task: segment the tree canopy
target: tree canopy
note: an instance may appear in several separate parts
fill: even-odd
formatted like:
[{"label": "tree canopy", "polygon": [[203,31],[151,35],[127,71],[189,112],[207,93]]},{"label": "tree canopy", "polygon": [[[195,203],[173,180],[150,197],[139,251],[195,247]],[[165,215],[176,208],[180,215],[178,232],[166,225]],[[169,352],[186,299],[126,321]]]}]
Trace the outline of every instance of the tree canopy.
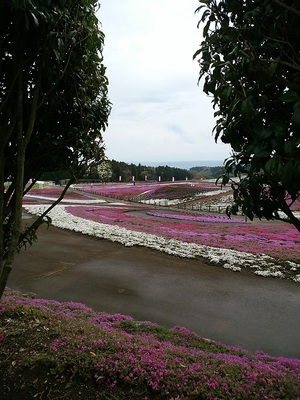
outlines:
[{"label": "tree canopy", "polygon": [[[93,164],[97,164],[104,159],[104,150],[102,134],[106,127],[110,108],[107,92],[108,83],[102,57],[104,35],[99,28],[99,23],[95,13],[97,2],[93,0],[0,0],[0,183],[0,214],[2,222],[0,229],[0,298],[13,262],[14,251],[31,240],[40,221],[21,235],[22,198],[30,187],[45,171],[68,170],[74,180]],[[8,190],[4,190],[5,182],[9,182]]]},{"label": "tree canopy", "polygon": [[[300,192],[300,2],[296,0],[200,0],[201,5],[195,12],[202,12],[199,24],[203,29],[203,40],[194,56],[198,60],[200,67],[199,81],[204,78],[203,91],[212,97],[212,102],[215,110],[216,124],[214,130],[215,139],[231,145],[233,154],[225,162],[226,173],[223,177],[224,185],[230,181],[234,191],[234,204],[228,211],[234,213],[240,208],[251,220],[255,216],[261,218],[283,220],[293,224],[300,232],[300,221],[293,211],[296,207]],[[230,180],[231,172],[238,179]]]}]

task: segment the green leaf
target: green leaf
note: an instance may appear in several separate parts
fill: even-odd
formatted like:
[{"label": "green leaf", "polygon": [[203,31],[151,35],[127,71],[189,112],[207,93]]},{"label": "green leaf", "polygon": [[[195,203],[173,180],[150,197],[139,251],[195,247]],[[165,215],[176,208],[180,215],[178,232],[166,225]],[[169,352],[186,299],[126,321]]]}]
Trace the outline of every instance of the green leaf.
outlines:
[{"label": "green leaf", "polygon": [[265,169],[264,167],[266,173],[270,175],[272,175],[275,169],[276,167],[277,169],[277,161],[275,157],[271,158],[266,162],[265,167]]},{"label": "green leaf", "polygon": [[284,142],[284,153],[286,157],[292,157],[295,149],[294,144],[292,140],[288,140]]},{"label": "green leaf", "polygon": [[204,38],[207,36],[210,26],[211,22],[212,21],[208,20],[203,30],[203,36]]},{"label": "green leaf", "polygon": [[292,161],[288,161],[287,163],[286,161],[282,169],[282,175],[281,179],[282,183],[285,187],[289,187],[292,183],[294,178],[294,166]]},{"label": "green leaf", "polygon": [[249,122],[252,120],[253,114],[253,105],[250,99],[250,98],[245,99],[247,100],[242,101],[241,106],[241,111],[243,119]]},{"label": "green leaf", "polygon": [[35,26],[38,27],[39,26],[39,22],[37,18],[34,13],[30,11],[30,13],[34,21]]},{"label": "green leaf", "polygon": [[300,127],[300,101],[298,101],[294,106],[293,110],[292,123],[295,128],[299,129]]},{"label": "green leaf", "polygon": [[255,156],[255,157],[260,158],[265,158],[270,156],[270,151],[267,150],[260,146],[255,146],[253,151]]},{"label": "green leaf", "polygon": [[300,100],[299,96],[296,92],[292,90],[288,90],[282,97],[281,95],[281,100],[284,102],[288,103],[292,102],[293,103],[298,102]]},{"label": "green leaf", "polygon": [[194,54],[193,56],[193,60],[194,60],[202,53],[202,49],[198,49]]},{"label": "green leaf", "polygon": [[254,131],[256,136],[257,136],[258,139],[263,140],[267,139],[268,138],[272,135],[272,130],[268,129],[267,129],[261,128],[263,129],[257,130]]},{"label": "green leaf", "polygon": [[204,85],[204,90],[206,94],[210,93],[214,94],[215,90],[216,82],[215,80],[209,80],[211,81],[207,81]]},{"label": "green leaf", "polygon": [[282,56],[280,56],[275,59],[275,60],[270,63],[268,70],[269,74],[272,76],[274,75],[278,67],[281,57]]}]

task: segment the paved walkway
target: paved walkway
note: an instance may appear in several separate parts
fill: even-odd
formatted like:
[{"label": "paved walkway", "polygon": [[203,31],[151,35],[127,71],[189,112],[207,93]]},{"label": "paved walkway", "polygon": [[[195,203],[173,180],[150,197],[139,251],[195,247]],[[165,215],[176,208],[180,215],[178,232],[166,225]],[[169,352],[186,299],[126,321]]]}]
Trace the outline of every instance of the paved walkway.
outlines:
[{"label": "paved walkway", "polygon": [[202,336],[227,344],[240,346],[253,351],[262,350],[272,355],[300,358],[300,344],[299,340],[300,324],[300,285],[292,282],[269,278],[256,277],[245,272],[237,273],[211,266],[200,260],[182,259],[145,248],[125,247],[119,244],[89,237],[53,227],[48,230],[43,226],[38,233],[39,238],[32,248],[22,252],[16,258],[15,266],[9,279],[8,286],[25,292],[30,291],[37,293],[37,297],[65,301],[82,302],[100,311],[132,315],[135,319],[156,322],[167,327],[178,325],[184,326]]}]

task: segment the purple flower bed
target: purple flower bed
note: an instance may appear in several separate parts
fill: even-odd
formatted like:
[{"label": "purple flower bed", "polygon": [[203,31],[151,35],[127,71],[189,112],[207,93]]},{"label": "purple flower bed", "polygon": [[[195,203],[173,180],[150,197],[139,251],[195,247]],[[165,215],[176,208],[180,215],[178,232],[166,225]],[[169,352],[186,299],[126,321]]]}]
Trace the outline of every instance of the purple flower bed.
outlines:
[{"label": "purple flower bed", "polygon": [[99,386],[114,388],[120,385],[138,385],[145,387],[160,398],[177,399],[197,398],[206,399],[234,398],[239,399],[297,399],[300,394],[300,360],[271,357],[262,353],[251,354],[250,352],[204,339],[184,328],[178,327],[169,330],[149,322],[137,322],[128,316],[99,313],[79,303],[62,303],[54,301],[29,298],[8,290],[3,299],[0,320],[22,316],[29,329],[38,320],[40,330],[48,332],[50,346],[43,356],[55,361],[60,372],[70,369],[73,373],[93,379]]},{"label": "purple flower bed", "polygon": [[[142,197],[147,200],[148,199],[169,199],[167,200],[181,199],[191,197],[203,192],[207,191],[208,188],[206,186],[205,188],[199,185],[192,186],[187,184],[181,184],[179,185],[173,184],[166,186],[162,186],[149,191],[145,193]],[[208,190],[217,190],[218,188],[214,186],[215,187]]]},{"label": "purple flower bed", "polygon": [[[128,207],[111,207],[99,206],[95,207],[79,206],[65,207],[69,213],[85,219],[88,219],[106,224],[116,225],[130,230],[150,233],[170,239],[175,239],[187,242],[211,246],[219,248],[230,249],[256,254],[260,254],[264,253],[276,258],[298,262],[300,261],[300,237],[295,228],[283,223],[270,223],[265,224],[245,223],[226,223],[200,222],[196,224],[192,222],[179,220],[173,221],[160,220],[147,217],[138,217],[129,213],[133,209]],[[197,216],[201,217],[200,212]],[[179,216],[183,214],[178,213]]]},{"label": "purple flower bed", "polygon": [[230,218],[225,216],[219,215],[215,215],[201,214],[201,216],[196,216],[193,214],[186,214],[188,213],[182,214],[165,213],[161,212],[147,212],[148,215],[156,216],[157,217],[173,219],[185,221],[202,222],[226,223],[245,223],[245,221],[238,219]]}]

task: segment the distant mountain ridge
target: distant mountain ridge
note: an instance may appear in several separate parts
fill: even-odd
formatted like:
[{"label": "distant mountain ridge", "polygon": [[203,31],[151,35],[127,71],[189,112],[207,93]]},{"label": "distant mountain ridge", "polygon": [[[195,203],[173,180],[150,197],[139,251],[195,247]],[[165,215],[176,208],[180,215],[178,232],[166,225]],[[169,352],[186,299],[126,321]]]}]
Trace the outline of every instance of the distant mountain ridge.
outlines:
[{"label": "distant mountain ridge", "polygon": [[167,166],[190,170],[188,169],[195,167],[219,167],[223,166],[224,162],[224,160],[206,160],[202,161],[168,161],[162,162],[146,161],[141,164],[154,167],[161,166]]}]

